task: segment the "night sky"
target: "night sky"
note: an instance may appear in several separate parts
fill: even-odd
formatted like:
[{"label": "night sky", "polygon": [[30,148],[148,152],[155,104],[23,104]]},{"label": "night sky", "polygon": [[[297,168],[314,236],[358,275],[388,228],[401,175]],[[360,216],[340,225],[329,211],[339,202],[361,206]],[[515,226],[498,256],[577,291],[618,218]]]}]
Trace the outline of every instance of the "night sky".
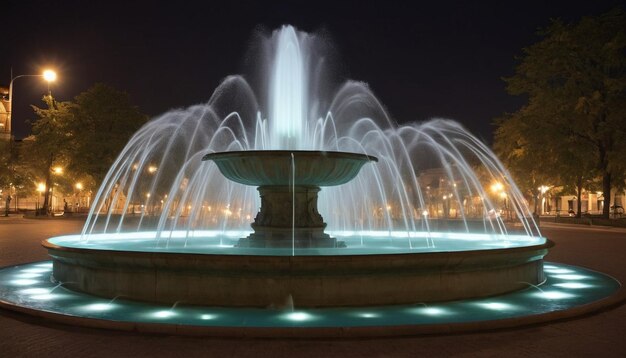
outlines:
[{"label": "night sky", "polygon": [[[174,1],[160,3],[132,1],[120,2],[8,0],[0,5],[2,32],[0,44],[0,85],[8,87],[11,66],[14,75],[39,73],[43,67],[56,68],[60,78],[52,87],[52,93],[59,100],[69,100],[95,83],[104,82],[129,93],[133,102],[145,113],[154,116],[170,109],[206,102],[220,81],[229,74],[242,73],[255,31],[273,29],[283,24],[291,24],[304,31],[322,32],[331,40],[342,65],[336,68],[337,79],[352,79],[367,82],[397,122],[423,121],[436,116],[455,119],[488,143],[492,140],[493,118],[522,106],[523,99],[508,95],[501,77],[512,75],[520,50],[538,40],[536,28],[548,26],[551,17],[572,21],[586,15],[598,15],[622,3],[613,0],[575,1],[432,1],[428,2],[406,1],[272,1],[205,1],[196,6]],[[43,105],[40,99],[47,90],[46,83],[36,78],[23,78],[16,81],[14,87],[14,135],[19,139],[30,134],[26,121],[35,118],[29,104]]]}]

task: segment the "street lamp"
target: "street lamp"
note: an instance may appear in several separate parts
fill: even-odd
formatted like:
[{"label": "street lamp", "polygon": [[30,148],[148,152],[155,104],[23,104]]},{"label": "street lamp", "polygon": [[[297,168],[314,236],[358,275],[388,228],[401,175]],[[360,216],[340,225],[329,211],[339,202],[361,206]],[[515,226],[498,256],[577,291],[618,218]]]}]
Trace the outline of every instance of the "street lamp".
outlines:
[{"label": "street lamp", "polygon": [[538,189],[541,195],[541,213],[543,214],[547,211],[546,209],[546,205],[545,201],[546,197],[546,193],[550,188],[549,186],[541,185]]},{"label": "street lamp", "polygon": [[77,182],[75,185],[77,192],[75,200],[74,210],[77,212],[78,212],[80,207],[81,201],[81,197],[82,191],[84,188],[83,184],[81,182]]},{"label": "street lamp", "polygon": [[33,74],[19,75],[11,78],[9,86],[8,108],[7,112],[8,122],[8,126],[7,131],[11,136],[12,126],[12,113],[13,87],[14,81],[19,78],[26,77],[40,77],[44,78],[44,80],[48,82],[48,93],[50,96],[50,82],[56,81],[57,75],[53,70],[47,69],[41,74]]},{"label": "street lamp", "polygon": [[490,186],[491,192],[495,195],[499,196],[502,201],[503,205],[502,210],[506,214],[507,218],[509,218],[510,212],[508,209],[507,200],[507,196],[508,196],[504,186],[505,185],[500,182],[496,181]]},{"label": "street lamp", "polygon": [[38,192],[37,203],[36,211],[36,215],[39,215],[40,209],[39,204],[40,206],[40,201],[41,193],[46,191],[46,186],[45,184],[40,182],[37,185],[36,191]]}]

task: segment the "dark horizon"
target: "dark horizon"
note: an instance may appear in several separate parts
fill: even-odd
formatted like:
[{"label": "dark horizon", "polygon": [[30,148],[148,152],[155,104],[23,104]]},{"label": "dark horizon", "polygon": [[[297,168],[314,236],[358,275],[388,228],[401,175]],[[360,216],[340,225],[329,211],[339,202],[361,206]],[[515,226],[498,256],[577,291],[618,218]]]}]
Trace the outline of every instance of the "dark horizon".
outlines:
[{"label": "dark horizon", "polygon": [[[180,5],[175,8],[140,2],[115,5],[111,2],[86,5],[80,2],[8,1],[5,21],[6,37],[0,46],[0,86],[8,86],[11,66],[14,75],[39,73],[43,67],[49,66],[57,70],[60,79],[50,89],[57,100],[69,100],[97,82],[107,83],[130,94],[132,102],[151,117],[169,110],[206,102],[222,79],[229,75],[243,73],[251,40],[260,28],[270,31],[284,24],[291,24],[303,31],[321,32],[331,41],[340,65],[337,70],[338,80],[353,79],[367,83],[397,122],[403,123],[439,117],[457,120],[482,140],[491,144],[494,118],[517,109],[524,103],[523,99],[507,95],[502,77],[514,74],[515,56],[520,56],[523,48],[539,40],[536,29],[549,25],[551,18],[560,18],[567,22],[577,21],[583,16],[598,15],[620,5],[621,1],[606,0],[596,2],[536,1],[517,3],[482,2],[478,4],[446,1],[423,5],[391,4],[372,1],[336,4],[283,2],[264,4],[251,1],[234,1],[228,4]],[[14,86],[13,132],[17,139],[29,135],[27,120],[36,119],[30,104],[42,106],[41,98],[47,91],[46,83],[37,79],[18,79]]]}]

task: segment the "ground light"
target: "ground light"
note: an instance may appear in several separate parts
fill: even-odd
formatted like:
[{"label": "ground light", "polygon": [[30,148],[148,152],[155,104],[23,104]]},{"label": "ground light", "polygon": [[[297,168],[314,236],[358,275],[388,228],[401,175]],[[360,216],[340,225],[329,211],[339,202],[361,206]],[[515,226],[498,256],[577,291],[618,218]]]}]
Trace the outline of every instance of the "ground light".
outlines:
[{"label": "ground light", "polygon": [[[311,309],[301,310],[297,308],[277,309],[208,307],[178,303],[171,306],[134,302],[122,298],[104,299],[69,290],[51,280],[52,268],[50,262],[38,262],[0,269],[0,306],[7,308],[77,325],[149,332],[157,332],[239,336],[308,336],[387,335],[448,332],[488,329],[534,323],[566,317],[569,313],[582,314],[602,302],[606,305],[621,287],[619,282],[607,275],[578,267],[546,262],[547,280],[542,285],[495,297],[438,303],[419,303],[393,306]],[[26,274],[38,274],[37,277],[25,279],[21,277]]]}]

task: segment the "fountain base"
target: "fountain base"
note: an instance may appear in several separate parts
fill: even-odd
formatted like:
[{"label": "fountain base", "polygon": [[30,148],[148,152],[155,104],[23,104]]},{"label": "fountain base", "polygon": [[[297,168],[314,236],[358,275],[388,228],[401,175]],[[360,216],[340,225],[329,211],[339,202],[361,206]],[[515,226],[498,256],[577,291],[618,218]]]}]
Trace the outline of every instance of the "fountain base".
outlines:
[{"label": "fountain base", "polygon": [[511,248],[473,250],[469,251],[366,255],[317,255],[315,249],[302,256],[271,256],[254,254],[253,250],[243,250],[242,255],[220,254],[179,253],[156,250],[121,250],[97,249],[89,243],[69,246],[58,245],[49,240],[42,242],[53,260],[53,276],[57,281],[65,283],[65,287],[97,296],[113,298],[120,295],[130,299],[171,304],[180,301],[191,304],[244,307],[273,307],[284,305],[289,296],[300,307],[370,306],[448,301],[497,295],[540,284],[544,281],[543,258],[552,244],[549,240],[541,244]]},{"label": "fountain base", "polygon": [[236,247],[247,248],[288,248],[292,247],[299,248],[338,248],[346,246],[344,242],[331,237],[322,230],[312,230],[307,228],[303,229],[281,229],[262,227],[253,227],[256,232],[246,237],[239,240]]},{"label": "fountain base", "polygon": [[326,225],[317,209],[317,201],[320,188],[316,186],[260,186],[258,190],[261,198],[261,207],[252,226],[254,233],[239,241],[237,247],[268,248],[287,248],[291,247],[304,248],[331,248],[338,247],[337,240],[324,233]]}]

